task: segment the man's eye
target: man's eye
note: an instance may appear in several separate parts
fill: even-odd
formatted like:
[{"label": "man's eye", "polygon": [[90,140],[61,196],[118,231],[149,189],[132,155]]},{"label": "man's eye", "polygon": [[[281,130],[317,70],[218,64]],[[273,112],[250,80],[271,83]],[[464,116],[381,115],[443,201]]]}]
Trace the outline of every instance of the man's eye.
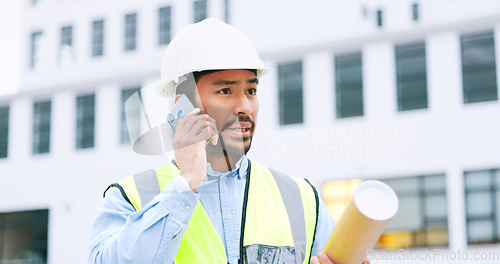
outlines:
[{"label": "man's eye", "polygon": [[229,88],[225,88],[221,90],[217,93],[224,94],[229,94],[230,93],[230,89]]},{"label": "man's eye", "polygon": [[252,95],[256,95],[257,93],[257,89],[253,88],[251,89],[250,90],[249,88],[248,93]]}]

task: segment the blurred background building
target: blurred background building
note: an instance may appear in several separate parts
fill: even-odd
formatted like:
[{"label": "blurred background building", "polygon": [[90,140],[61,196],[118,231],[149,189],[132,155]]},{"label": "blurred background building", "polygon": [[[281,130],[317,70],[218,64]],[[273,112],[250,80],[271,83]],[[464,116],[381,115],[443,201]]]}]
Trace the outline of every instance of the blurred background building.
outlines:
[{"label": "blurred background building", "polygon": [[[260,115],[250,157],[287,174],[309,178],[319,191],[336,220],[357,185],[363,179],[380,179],[392,186],[400,198],[400,210],[376,245],[379,250],[409,248],[413,250],[435,249],[500,252],[500,111],[497,59],[500,55],[500,2],[492,0],[402,0],[309,1],[157,0],[136,1],[26,0],[21,2],[22,23],[12,23],[11,28],[19,28],[19,56],[11,63],[20,65],[19,74],[8,67],[0,68],[3,79],[20,77],[19,87],[12,81],[0,97],[0,253],[0,263],[83,263],[87,261],[89,233],[95,208],[107,186],[129,175],[160,166],[169,161],[169,157],[138,155],[131,151],[125,118],[124,103],[128,96],[144,85],[159,79],[162,55],[172,37],[182,26],[210,17],[222,19],[244,31],[253,40],[266,64],[275,68],[274,72],[262,78],[259,87]],[[3,13],[11,7],[4,3]]]}]

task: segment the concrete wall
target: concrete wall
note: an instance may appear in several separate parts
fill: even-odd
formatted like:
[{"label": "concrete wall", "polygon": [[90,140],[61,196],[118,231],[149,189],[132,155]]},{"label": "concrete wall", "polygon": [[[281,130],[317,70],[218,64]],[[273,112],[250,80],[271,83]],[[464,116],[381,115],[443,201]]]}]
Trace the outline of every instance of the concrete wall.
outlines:
[{"label": "concrete wall", "polygon": [[[278,127],[278,80],[276,71],[262,78],[259,87],[260,112],[255,139],[249,156],[288,174],[307,177],[321,190],[322,183],[333,180],[354,178],[375,179],[442,173],[447,175],[447,189],[450,249],[467,249],[464,204],[463,170],[500,168],[500,144],[499,101],[463,105],[459,38],[462,33],[495,29],[498,61],[499,56],[500,17],[500,1],[421,1],[421,22],[411,22],[411,1],[319,1],[230,1],[230,21],[247,33],[256,44],[267,66],[276,68],[280,63],[299,60],[303,61],[304,99],[304,123]],[[25,6],[22,51],[28,51],[30,33],[40,29],[46,34],[46,65],[35,72],[28,68],[29,52],[22,52],[22,87],[20,93],[1,97],[0,101],[11,105],[9,149],[8,159],[0,159],[0,200],[9,202],[0,203],[0,212],[49,208],[49,263],[86,263],[89,233],[95,207],[107,185],[133,173],[161,166],[172,157],[144,156],[133,153],[130,148],[119,143],[120,91],[123,87],[150,82],[158,77],[164,47],[156,46],[156,18],[158,6],[172,5],[174,33],[192,20],[192,1],[76,1],[43,0],[39,6]],[[429,105],[427,109],[397,112],[394,48],[397,44],[424,40],[426,44]],[[365,116],[341,119],[335,118],[333,60],[336,55],[354,51],[362,51]],[[90,92],[96,92],[96,140],[94,149],[75,150],[75,117],[76,95]],[[31,154],[33,101],[42,98],[52,98],[51,153],[35,156]],[[73,24],[76,61],[73,66],[60,67],[57,60],[61,26]],[[123,52],[123,22],[125,13],[138,11],[138,50],[128,53]],[[105,18],[105,56],[94,60],[90,55],[91,21]],[[223,18],[223,0],[209,1],[209,16]],[[380,29],[375,26],[374,12],[380,8],[384,11],[384,27]]]}]

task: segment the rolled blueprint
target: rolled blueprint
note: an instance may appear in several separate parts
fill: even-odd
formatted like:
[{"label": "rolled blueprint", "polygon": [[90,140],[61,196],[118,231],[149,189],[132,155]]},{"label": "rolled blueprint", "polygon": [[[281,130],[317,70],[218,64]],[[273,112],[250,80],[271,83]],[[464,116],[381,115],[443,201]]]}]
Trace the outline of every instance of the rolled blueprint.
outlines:
[{"label": "rolled blueprint", "polygon": [[387,185],[379,181],[369,180],[361,183],[355,190],[352,198],[343,213],[334,230],[330,236],[322,251],[328,256],[337,264],[361,264],[365,257],[367,250],[373,247],[387,224],[396,213],[399,205],[398,199],[394,191]]}]

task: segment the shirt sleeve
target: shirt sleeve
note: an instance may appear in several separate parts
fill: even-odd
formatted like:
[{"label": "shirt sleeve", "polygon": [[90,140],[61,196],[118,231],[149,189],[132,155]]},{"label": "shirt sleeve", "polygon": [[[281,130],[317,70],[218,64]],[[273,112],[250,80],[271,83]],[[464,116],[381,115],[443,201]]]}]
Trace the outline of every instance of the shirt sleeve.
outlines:
[{"label": "shirt sleeve", "polygon": [[328,212],[325,204],[323,200],[319,197],[319,209],[317,227],[315,233],[315,237],[312,248],[311,257],[317,255],[323,248],[335,227],[335,224],[332,218]]},{"label": "shirt sleeve", "polygon": [[119,189],[115,187],[108,190],[104,198],[98,205],[91,231],[89,263],[172,263],[177,253],[181,239],[187,228],[188,223],[200,198],[198,194],[191,191],[184,177],[176,176],[153,200],[138,211],[124,199]]}]

